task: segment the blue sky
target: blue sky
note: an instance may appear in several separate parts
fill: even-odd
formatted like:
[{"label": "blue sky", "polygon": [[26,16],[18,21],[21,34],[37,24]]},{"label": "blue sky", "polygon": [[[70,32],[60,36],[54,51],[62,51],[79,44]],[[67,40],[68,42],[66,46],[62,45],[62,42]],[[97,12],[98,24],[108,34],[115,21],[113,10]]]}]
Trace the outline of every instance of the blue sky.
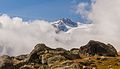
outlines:
[{"label": "blue sky", "polygon": [[79,21],[81,20],[81,16],[75,13],[75,6],[81,2],[86,2],[90,3],[90,0],[0,0],[0,13],[8,14],[10,16],[18,16],[24,19],[25,20],[43,19],[45,20],[52,21],[62,18],[69,18],[73,20],[74,21]]}]

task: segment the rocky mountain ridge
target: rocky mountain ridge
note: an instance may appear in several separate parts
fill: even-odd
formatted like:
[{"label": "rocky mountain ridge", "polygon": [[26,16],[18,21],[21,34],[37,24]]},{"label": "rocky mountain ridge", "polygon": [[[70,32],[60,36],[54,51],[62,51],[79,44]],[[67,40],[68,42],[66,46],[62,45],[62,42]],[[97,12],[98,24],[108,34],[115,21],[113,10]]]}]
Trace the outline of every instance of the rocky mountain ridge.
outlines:
[{"label": "rocky mountain ridge", "polygon": [[66,50],[62,48],[58,48],[54,49],[49,47],[44,44],[37,44],[34,48],[30,53],[31,54],[27,54],[16,56],[10,56],[6,55],[0,56],[0,69],[104,69],[102,68],[107,69],[111,68],[116,69],[120,68],[120,59],[119,55],[114,47],[110,44],[105,44],[101,42],[92,40],[91,40],[84,46],[79,47],[81,48],[73,48],[70,50]]}]

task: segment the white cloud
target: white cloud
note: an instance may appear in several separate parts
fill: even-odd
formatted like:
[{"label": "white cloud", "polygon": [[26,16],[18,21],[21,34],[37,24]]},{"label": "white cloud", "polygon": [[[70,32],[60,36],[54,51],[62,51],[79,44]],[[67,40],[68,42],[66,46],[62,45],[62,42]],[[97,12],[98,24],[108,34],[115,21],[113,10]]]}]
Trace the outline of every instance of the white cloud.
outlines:
[{"label": "white cloud", "polygon": [[82,17],[87,17],[89,13],[89,11],[85,9],[87,8],[85,7],[89,7],[89,4],[87,3],[82,3],[84,2],[80,3],[79,3],[76,8],[76,13],[80,14]]},{"label": "white cloud", "polygon": [[[90,39],[85,36],[87,35],[85,30],[87,29],[86,27],[88,26],[83,26],[83,25],[79,28],[71,31],[70,33],[61,32],[58,34],[55,33],[55,28],[50,24],[51,23],[43,20],[35,20],[31,22],[26,22],[22,21],[22,19],[18,17],[16,17],[12,18],[5,14],[4,14],[0,16],[0,26],[1,24],[0,31],[0,53],[2,54],[17,55],[25,53],[29,53],[37,43],[44,43],[49,46],[53,48],[59,47],[63,47],[64,48],[69,49],[73,47],[80,47],[80,45],[85,43]],[[85,40],[83,39],[87,39],[87,41]],[[84,33],[84,37],[83,35]]]},{"label": "white cloud", "polygon": [[120,22],[119,24],[120,20],[120,12],[119,14],[120,10],[119,8],[120,4],[120,1],[118,0],[92,0],[93,3],[91,4],[92,10],[91,12],[85,10],[85,7],[89,5],[85,3],[80,3],[77,7],[78,10],[76,12],[80,13],[80,15],[82,15],[86,17],[89,17],[87,18],[92,20],[94,25],[93,26],[91,29],[92,29],[90,33],[88,33],[88,37],[91,37],[92,35],[92,39],[99,40],[104,42],[113,44],[117,50],[120,50],[119,44],[120,46],[120,41],[119,36],[120,38],[120,32],[119,34],[120,30]]},{"label": "white cloud", "polygon": [[21,18],[15,17],[16,18],[11,18],[7,15],[3,14],[5,15],[0,16],[0,22],[1,26],[0,31],[0,44],[3,44],[1,45],[0,45],[1,49],[5,47],[9,49],[6,50],[8,50],[8,54],[13,55],[19,54],[22,53],[27,53],[31,50],[32,50],[35,45],[36,44],[40,42],[43,42],[50,38],[52,38],[52,35],[55,35],[51,32],[54,32],[54,30],[52,26],[51,25],[50,26],[48,22],[41,20],[36,20],[32,22],[28,23],[29,22],[23,22]]},{"label": "white cloud", "polygon": [[120,42],[120,38],[119,40],[120,34],[120,22],[119,24],[120,20],[120,15],[119,11],[120,13],[120,7],[119,9],[120,4],[120,0],[97,0],[95,4],[94,6],[93,4],[93,12],[89,15],[91,19],[92,19],[94,24],[95,24],[93,28],[95,33],[100,35],[100,36],[95,38],[106,41],[111,43],[114,44],[117,49],[120,50],[120,46],[119,48]]},{"label": "white cloud", "polygon": [[[120,46],[119,48],[120,42],[120,22],[119,24],[120,20],[120,8],[119,10],[120,1],[118,0],[97,0],[97,1],[93,7],[93,11],[88,15],[91,20],[93,20],[93,25],[80,25],[80,27],[69,30],[67,33],[62,32],[58,34],[55,33],[55,30],[53,26],[49,22],[42,20],[35,20],[31,22],[24,22],[21,18],[17,17],[12,18],[5,14],[0,16],[0,54],[18,55],[21,54],[25,53],[29,53],[37,43],[44,43],[48,46],[54,48],[58,47],[62,47],[68,49],[72,48],[73,47],[78,47],[78,48],[82,45],[87,43],[89,40],[93,39],[105,42],[106,43],[110,43],[114,45],[117,50],[120,50]],[[86,4],[80,4],[80,8],[79,6],[80,11],[84,10],[84,6],[86,6]],[[83,13],[79,12],[84,15],[84,11]]]}]

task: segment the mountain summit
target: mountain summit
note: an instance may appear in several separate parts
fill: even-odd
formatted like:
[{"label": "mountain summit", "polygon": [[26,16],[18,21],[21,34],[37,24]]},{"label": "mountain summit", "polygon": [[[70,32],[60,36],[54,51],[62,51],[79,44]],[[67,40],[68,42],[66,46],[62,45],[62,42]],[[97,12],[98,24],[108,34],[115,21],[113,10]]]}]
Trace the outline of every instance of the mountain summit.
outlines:
[{"label": "mountain summit", "polygon": [[78,27],[78,24],[77,23],[72,21],[71,19],[67,18],[63,18],[59,20],[54,22],[52,25],[56,28],[57,28],[57,32],[62,31],[66,32],[70,29],[74,27]]}]

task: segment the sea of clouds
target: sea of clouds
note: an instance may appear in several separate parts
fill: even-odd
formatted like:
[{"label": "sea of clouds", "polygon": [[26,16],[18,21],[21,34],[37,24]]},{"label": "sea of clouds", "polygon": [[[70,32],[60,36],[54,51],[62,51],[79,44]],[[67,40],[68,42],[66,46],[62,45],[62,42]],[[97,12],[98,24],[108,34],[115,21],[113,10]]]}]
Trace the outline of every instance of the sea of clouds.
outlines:
[{"label": "sea of clouds", "polygon": [[[53,22],[49,22],[44,20],[24,21],[23,22],[22,18],[16,17],[11,17],[5,14],[1,15],[0,18],[0,55],[6,54],[9,55],[17,55],[29,53],[34,47],[36,44],[40,43],[44,43],[48,46],[54,48],[58,47],[62,47],[66,49],[69,49],[75,47],[79,48],[80,46],[84,45],[90,40],[97,40],[101,41],[105,43],[111,43],[119,52],[120,50],[120,11],[120,7],[119,9],[120,4],[120,0],[97,0],[96,3],[92,4],[92,10],[91,12],[87,12],[84,8],[87,4],[81,3],[77,6],[77,10],[76,12],[80,14],[83,14],[83,16],[87,17],[92,20],[92,25],[87,25],[81,24],[81,28],[72,29],[67,32],[61,32],[58,34],[55,33],[55,29],[56,30],[51,24]],[[85,13],[83,12],[84,10],[85,12]]]}]

